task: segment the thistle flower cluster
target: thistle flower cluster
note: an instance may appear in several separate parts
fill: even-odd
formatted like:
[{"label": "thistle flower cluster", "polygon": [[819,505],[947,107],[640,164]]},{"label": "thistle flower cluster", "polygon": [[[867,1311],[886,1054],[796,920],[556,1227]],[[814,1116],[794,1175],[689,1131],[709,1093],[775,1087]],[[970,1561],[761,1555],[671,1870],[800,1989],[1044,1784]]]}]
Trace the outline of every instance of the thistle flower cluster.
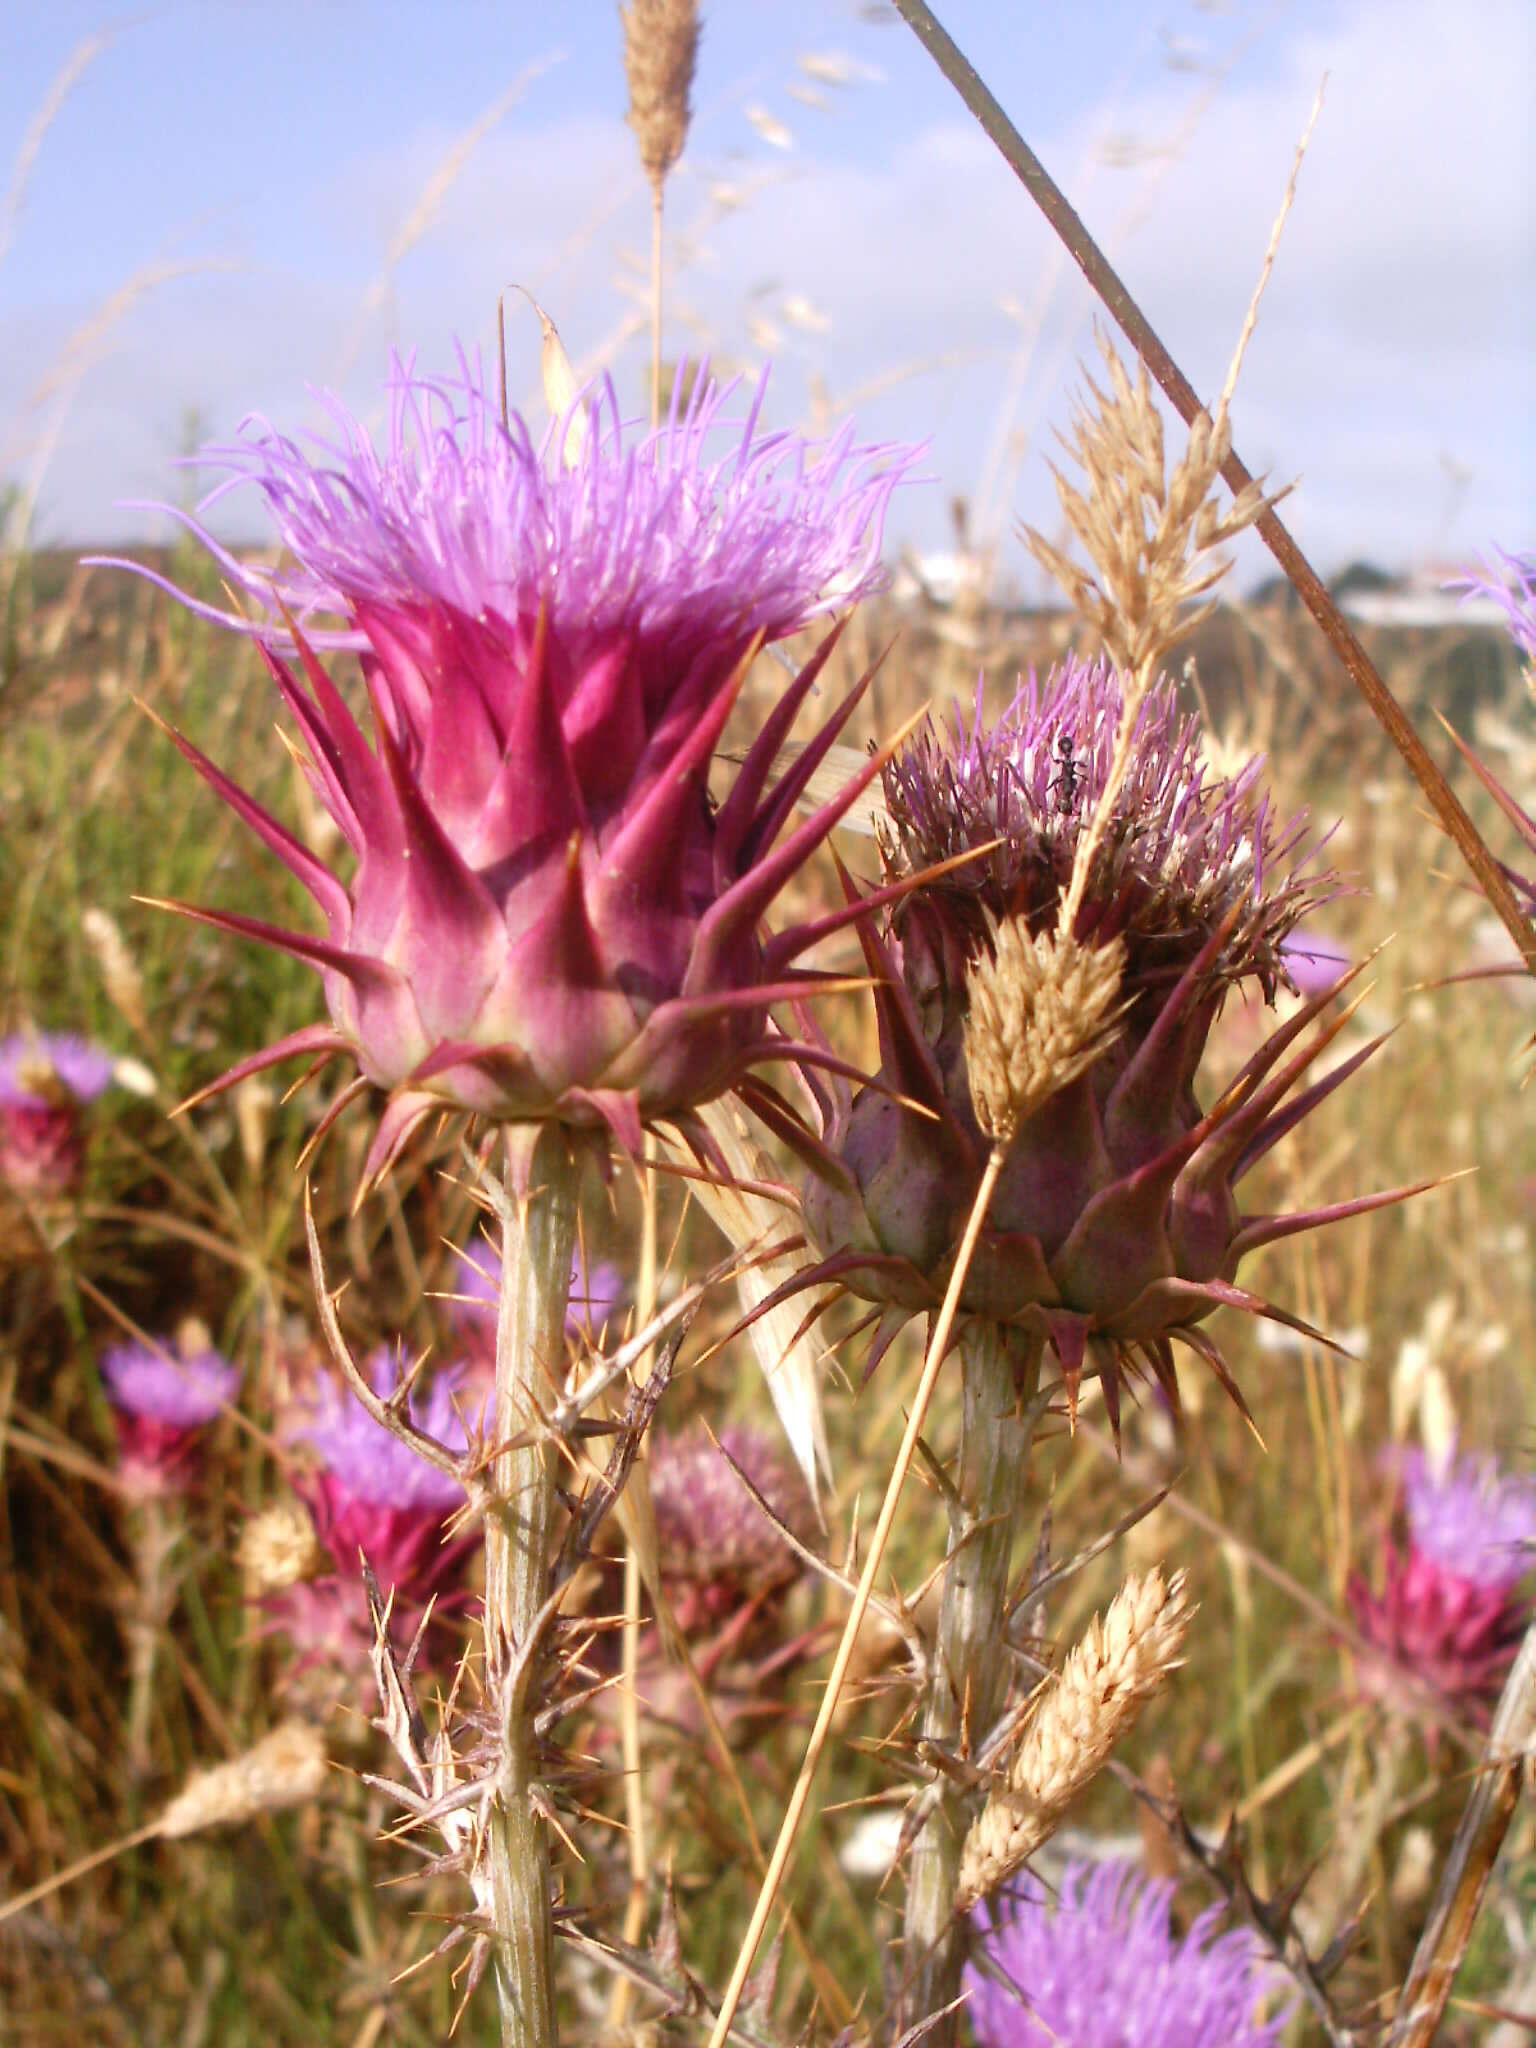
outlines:
[{"label": "thistle flower cluster", "polygon": [[82,1109],[101,1095],[112,1082],[114,1065],[110,1054],[75,1034],[17,1034],[0,1041],[0,1178],[22,1193],[64,1194],[78,1184],[86,1156]]},{"label": "thistle flower cluster", "polygon": [[[964,1311],[1031,1328],[1055,1348],[1072,1404],[1085,1366],[1099,1375],[1116,1425],[1121,1374],[1148,1369],[1177,1403],[1170,1339],[1191,1344],[1230,1386],[1220,1354],[1197,1325],[1221,1302],[1272,1312],[1232,1283],[1247,1251],[1361,1205],[1284,1217],[1243,1217],[1236,1186],[1271,1145],[1359,1064],[1362,1053],[1288,1104],[1284,1101],[1324,1041],[1290,1052],[1337,984],[1331,984],[1263,1043],[1212,1111],[1203,1111],[1196,1089],[1206,1039],[1230,988],[1248,982],[1268,999],[1291,980],[1286,942],[1296,923],[1332,886],[1301,860],[1303,822],[1275,820],[1254,762],[1230,779],[1209,774],[1196,718],[1181,716],[1170,684],[1149,691],[1134,719],[1130,759],[1116,767],[1115,743],[1125,700],[1111,669],[1067,661],[1042,684],[1034,676],[992,726],[977,709],[945,736],[924,727],[887,768],[883,931],[860,930],[876,991],[882,1062],[876,1085],[856,1093],[824,1085],[822,1131],[809,1135],[776,1118],[810,1165],[804,1208],[820,1261],[803,1284],[831,1279],[888,1310],[875,1344],[887,1343],[903,1316],[938,1306],[979,1183],[991,1136],[978,1119],[967,1032],[979,997],[1000,1054],[1012,1042],[994,992],[993,934],[1006,924],[1038,970],[1046,938],[1058,973],[1095,953],[1103,973],[1082,968],[1079,1013],[1043,1033],[1016,1019],[1021,1055],[1071,1043],[1074,1055],[1042,1066],[1024,1101],[960,1300]],[[1113,775],[1107,814],[1094,822],[1098,854],[1070,931],[1059,927],[1081,835]]]},{"label": "thistle flower cluster", "polygon": [[1191,2048],[1279,2048],[1292,2013],[1271,1997],[1273,1978],[1253,1937],[1238,1929],[1220,1932],[1220,1908],[1207,1909],[1179,1937],[1172,1928],[1173,1883],[1142,1878],[1127,1864],[1068,1864],[1051,1901],[1037,1880],[1022,1882],[1008,1903],[976,1917],[982,1957],[965,1972],[976,2048]]},{"label": "thistle flower cluster", "polygon": [[[762,915],[863,784],[779,836],[853,700],[834,710],[818,742],[770,789],[771,764],[826,655],[788,685],[723,802],[710,801],[710,761],[755,652],[878,586],[882,515],[913,451],[855,446],[848,430],[821,448],[761,430],[762,384],[721,455],[727,395],[701,380],[659,431],[636,439],[621,425],[611,385],[589,394],[537,444],[520,417],[503,425],[476,372],[433,383],[396,364],[384,452],[333,402],[334,437],[311,455],[261,424],[204,458],[229,473],[209,502],[243,486],[266,502],[283,548],[277,569],[239,561],[190,520],[234,587],[268,615],[255,626],[195,603],[191,608],[255,635],[304,742],[303,771],[357,860],[348,886],[183,738],[181,750],[313,895],[329,926],[325,940],[211,910],[192,914],[310,960],[322,973],[332,1024],[299,1032],[231,1071],[218,1086],[293,1054],[346,1054],[390,1097],[368,1165],[380,1173],[422,1121],[447,1106],[499,1120],[607,1128],[636,1154],[644,1118],[678,1117],[732,1085],[766,1049],[767,1007],[807,935],[759,936]],[[356,649],[368,684],[372,747],[315,649]]]},{"label": "thistle flower cluster", "polygon": [[119,1474],[130,1497],[144,1499],[184,1493],[193,1481],[197,1441],[209,1424],[236,1399],[241,1377],[239,1369],[209,1346],[196,1343],[181,1351],[169,1342],[151,1345],[132,1342],[107,1349],[100,1361],[100,1373],[113,1410],[118,1442]]},{"label": "thistle flower cluster", "polygon": [[1411,1711],[1402,1676],[1430,1684],[1461,1709],[1481,1714],[1497,1695],[1536,1606],[1519,1588],[1536,1564],[1536,1478],[1502,1474],[1494,1459],[1452,1452],[1438,1460],[1414,1450],[1400,1462],[1400,1493],[1405,1542],[1385,1542],[1382,1590],[1374,1593],[1360,1574],[1353,1574],[1346,1590],[1359,1630],[1382,1656],[1362,1663],[1361,1680],[1367,1690]]}]

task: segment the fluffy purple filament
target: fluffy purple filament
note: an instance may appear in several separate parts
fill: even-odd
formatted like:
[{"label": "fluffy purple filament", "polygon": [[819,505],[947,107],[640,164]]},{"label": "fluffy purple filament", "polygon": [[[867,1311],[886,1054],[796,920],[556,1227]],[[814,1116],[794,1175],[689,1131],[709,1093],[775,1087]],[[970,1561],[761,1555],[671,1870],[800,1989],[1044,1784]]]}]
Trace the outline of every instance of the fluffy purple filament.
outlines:
[{"label": "fluffy purple filament", "polygon": [[[773,641],[883,585],[878,556],[885,508],[918,451],[898,445],[855,446],[851,425],[817,448],[790,433],[757,434],[768,374],[765,369],[742,421],[724,416],[736,382],[721,390],[700,374],[689,402],[654,433],[625,426],[609,380],[584,395],[588,423],[571,467],[562,458],[576,413],[551,425],[537,442],[520,414],[503,425],[478,365],[461,354],[457,379],[419,378],[412,360],[391,359],[388,441],[382,452],[334,397],[321,395],[335,433],[310,437],[312,453],[252,415],[236,442],[208,447],[196,462],[229,472],[202,503],[204,512],[236,489],[253,488],[264,498],[289,561],[274,569],[241,561],[216,542],[199,520],[172,510],[219,561],[228,579],[270,614],[257,625],[162,588],[217,622],[266,637],[280,608],[304,622],[317,612],[346,618],[346,629],[309,634],[315,646],[363,648],[366,637],[350,623],[358,602],[394,606],[450,605],[467,616],[529,617],[545,606],[553,638],[593,645],[622,630],[678,651],[762,632]],[[721,455],[705,448],[735,425],[734,445]]]},{"label": "fluffy purple filament", "polygon": [[965,1975],[977,2048],[1191,2048],[1277,2048],[1290,2016],[1284,2009],[1262,2019],[1260,2006],[1271,1977],[1252,1936],[1238,1929],[1219,1933],[1220,1909],[1203,1912],[1181,1938],[1171,1929],[1172,1882],[1144,1880],[1126,1864],[1067,1865],[1054,1903],[1047,1905],[1043,1887],[1031,1882],[994,1923],[979,1914],[987,1968],[973,1964]]},{"label": "fluffy purple filament", "polygon": [[1459,590],[1465,595],[1491,598],[1504,611],[1506,628],[1528,662],[1536,663],[1536,551],[1522,555],[1495,548],[1496,563],[1485,559],[1478,572],[1456,579],[1445,587]]}]

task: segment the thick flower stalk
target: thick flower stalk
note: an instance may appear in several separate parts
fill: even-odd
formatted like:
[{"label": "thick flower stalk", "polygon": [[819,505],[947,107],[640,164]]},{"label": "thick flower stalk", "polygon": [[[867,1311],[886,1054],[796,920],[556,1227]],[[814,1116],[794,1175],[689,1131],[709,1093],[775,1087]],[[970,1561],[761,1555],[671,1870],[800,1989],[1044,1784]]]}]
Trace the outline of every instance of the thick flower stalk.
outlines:
[{"label": "thick flower stalk", "polygon": [[1421,1452],[1406,1453],[1401,1464],[1402,1547],[1387,1539],[1381,1589],[1374,1593],[1360,1574],[1352,1575],[1346,1590],[1358,1629],[1380,1655],[1361,1661],[1360,1681],[1368,1692],[1411,1714],[1414,1684],[1428,1683],[1458,1709],[1485,1721],[1536,1609],[1520,1585],[1536,1567],[1536,1479],[1503,1474],[1492,1459],[1453,1452],[1439,1461]]},{"label": "thick flower stalk", "polygon": [[1220,1908],[1206,1909],[1180,1937],[1172,1926],[1173,1882],[1143,1880],[1128,1864],[1068,1864],[1051,1898],[1037,1881],[1026,1881],[1007,1905],[976,1917],[982,1954],[965,1975],[976,2048],[1280,2048],[1292,2014],[1274,1995],[1273,1977],[1254,1938],[1238,1928],[1220,1932]]},{"label": "thick flower stalk", "polygon": [[[924,730],[886,770],[885,881],[860,932],[876,987],[882,1061],[876,1084],[852,1096],[837,1081],[819,1083],[824,1127],[810,1134],[761,1086],[752,1097],[807,1161],[807,1226],[821,1257],[799,1284],[833,1280],[882,1308],[876,1356],[906,1317],[938,1307],[991,1146],[973,1098],[966,1056],[970,971],[1003,921],[1035,936],[1023,965],[1107,1002],[1113,978],[1078,973],[1086,956],[1119,954],[1114,1003],[1052,1091],[1035,1100],[1013,1134],[961,1299],[963,1311],[1035,1335],[1053,1351],[1071,1410],[1085,1371],[1098,1375],[1116,1429],[1123,1378],[1149,1371],[1177,1404],[1172,1342],[1179,1339],[1207,1360],[1239,1402],[1219,1349],[1199,1326],[1221,1304],[1293,1320],[1234,1282],[1243,1257],[1272,1240],[1404,1197],[1404,1189],[1296,1215],[1243,1215],[1236,1190],[1259,1158],[1375,1051],[1376,1040],[1288,1101],[1309,1065],[1344,1025],[1343,1015],[1298,1050],[1296,1043],[1347,978],[1328,986],[1277,1028],[1210,1108],[1196,1092],[1204,1043],[1230,989],[1248,983],[1270,999],[1291,977],[1285,941],[1300,915],[1331,891],[1328,876],[1305,876],[1301,823],[1276,824],[1253,763],[1230,781],[1208,774],[1197,720],[1180,716],[1170,684],[1152,691],[1136,719],[1133,747],[1072,932],[1056,930],[1079,839],[1109,773],[1122,700],[1114,672],[1069,661],[1041,684],[1032,679],[994,725],[958,718],[951,737]],[[1051,1043],[1068,1042],[1058,1018]]]},{"label": "thick flower stalk", "polygon": [[0,1179],[21,1193],[64,1194],[79,1182],[85,1155],[83,1109],[103,1093],[113,1078],[114,1064],[110,1054],[74,1034],[21,1034],[0,1041]]},{"label": "thick flower stalk", "polygon": [[[477,375],[433,384],[396,365],[384,451],[333,403],[337,437],[311,454],[259,424],[204,459],[265,500],[283,549],[277,569],[237,560],[192,521],[234,587],[267,615],[255,624],[193,607],[254,635],[300,734],[304,772],[356,859],[346,884],[182,737],[176,743],[313,895],[329,927],[324,940],[210,909],[191,914],[309,959],[322,973],[332,1023],[301,1032],[239,1065],[218,1086],[293,1054],[347,1054],[390,1097],[369,1162],[380,1172],[421,1121],[448,1106],[503,1122],[608,1127],[635,1153],[644,1119],[686,1117],[768,1053],[767,1005],[794,988],[785,971],[820,929],[761,939],[762,914],[877,768],[790,831],[783,828],[860,692],[838,705],[795,765],[770,788],[771,764],[825,660],[827,645],[786,687],[719,804],[708,788],[713,754],[755,653],[878,586],[882,516],[911,452],[761,433],[762,385],[722,449],[727,395],[707,383],[655,433],[634,437],[620,423],[611,386],[582,401],[537,444],[519,416],[503,426]],[[315,649],[355,649],[366,679],[373,746]]]},{"label": "thick flower stalk", "polygon": [[[478,1237],[469,1248],[457,1251],[450,1300],[451,1318],[464,1343],[474,1351],[494,1350],[500,1283],[500,1258],[485,1239]],[[620,1267],[612,1261],[600,1260],[589,1266],[579,1246],[570,1271],[565,1320],[566,1335],[573,1340],[599,1339],[614,1325],[628,1298],[629,1289]]]}]

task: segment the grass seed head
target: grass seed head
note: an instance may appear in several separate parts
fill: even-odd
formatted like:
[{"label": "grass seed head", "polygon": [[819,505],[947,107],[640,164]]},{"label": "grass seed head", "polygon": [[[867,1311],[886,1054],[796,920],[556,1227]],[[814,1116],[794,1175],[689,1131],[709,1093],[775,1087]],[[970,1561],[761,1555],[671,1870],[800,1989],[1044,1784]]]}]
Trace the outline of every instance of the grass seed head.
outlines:
[{"label": "grass seed head", "polygon": [[1057,1675],[1047,1680],[1010,1766],[1005,1786],[994,1792],[968,1834],[962,1854],[955,1906],[966,1911],[1011,1876],[1054,1832],[1076,1797],[1098,1775],[1117,1743],[1179,1662],[1190,1616],[1182,1572],[1165,1583],[1159,1570],[1127,1579],[1102,1617],[1096,1615]]},{"label": "grass seed head", "polygon": [[264,1814],[307,1804],[321,1795],[327,1775],[325,1748],[319,1730],[307,1721],[295,1719],[280,1724],[250,1750],[228,1762],[195,1772],[162,1814],[158,1832],[164,1838],[179,1838],[222,1825],[241,1825]]},{"label": "grass seed head", "polygon": [[690,97],[697,55],[699,25],[695,0],[632,0],[628,7],[621,6],[629,100],[628,122],[636,134],[642,164],[657,196],[684,148],[692,112]]},{"label": "grass seed head", "polygon": [[1101,1058],[1116,1027],[1115,1009],[1124,965],[1124,948],[1117,936],[1102,948],[1080,943],[1072,934],[1047,931],[1031,936],[1026,920],[1015,917],[994,927],[992,949],[973,960],[968,978],[969,1007],[963,1025],[966,1064],[973,1103],[983,1131],[1005,1146],[1032,1113]]}]

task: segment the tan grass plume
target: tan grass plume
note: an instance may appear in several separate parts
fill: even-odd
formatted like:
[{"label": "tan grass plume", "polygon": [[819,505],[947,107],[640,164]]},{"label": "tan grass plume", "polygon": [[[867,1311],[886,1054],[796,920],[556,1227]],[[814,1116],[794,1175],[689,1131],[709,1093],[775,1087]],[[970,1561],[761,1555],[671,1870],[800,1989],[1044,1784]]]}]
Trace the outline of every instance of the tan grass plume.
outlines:
[{"label": "tan grass plume", "polygon": [[700,32],[695,0],[631,0],[630,6],[620,8],[625,44],[625,69],[629,90],[628,122],[636,134],[641,161],[659,204],[662,185],[682,154],[691,117],[691,94]]},{"label": "tan grass plume", "polygon": [[328,1772],[321,1732],[309,1722],[295,1719],[280,1724],[250,1750],[226,1762],[194,1773],[161,1815],[155,1831],[164,1838],[178,1838],[215,1826],[242,1824],[261,1815],[309,1802],[320,1795]]},{"label": "tan grass plume", "polygon": [[1144,1576],[1129,1576],[1102,1617],[1096,1615],[1059,1672],[1044,1684],[1002,1787],[994,1792],[967,1835],[954,1904],[963,1913],[1014,1873],[1055,1831],[1071,1804],[1103,1767],[1115,1745],[1179,1661],[1190,1617],[1182,1571],[1166,1583],[1155,1569]]},{"label": "tan grass plume", "polygon": [[1098,1059],[1115,1029],[1125,947],[1117,936],[1103,947],[1082,944],[1068,931],[1045,931],[1031,936],[1026,919],[1014,916],[992,927],[992,951],[980,953],[967,975],[968,1011],[964,1025],[965,1057],[973,1102],[983,1130],[997,1143],[1007,1145],[1027,1118]]}]

